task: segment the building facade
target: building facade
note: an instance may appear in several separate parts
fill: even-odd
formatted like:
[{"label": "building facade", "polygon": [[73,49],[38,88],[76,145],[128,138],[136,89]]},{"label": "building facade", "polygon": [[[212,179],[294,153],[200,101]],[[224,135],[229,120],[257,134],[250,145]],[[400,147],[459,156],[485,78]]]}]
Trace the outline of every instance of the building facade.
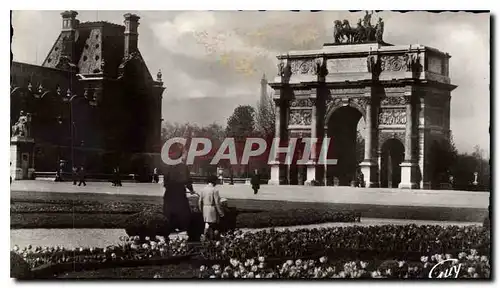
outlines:
[{"label": "building facade", "polygon": [[162,96],[164,88],[160,71],[154,80],[138,49],[138,36],[139,16],[132,14],[124,14],[124,26],[101,21],[80,23],[76,18],[78,13],[74,11],[66,11],[62,13],[62,30],[41,66],[15,62],[11,63],[11,125],[15,124],[21,112],[31,114],[31,134],[35,142],[35,171],[55,171],[63,160],[67,172],[73,166],[85,166],[88,171],[96,173],[110,173],[114,167],[120,166],[123,173],[137,173],[144,169],[153,169],[158,160],[157,156],[161,149],[161,108]]},{"label": "building facade", "polygon": [[[337,165],[319,165],[319,148],[313,150],[311,160],[307,165],[285,164],[279,160],[271,166],[271,184],[297,184],[300,174],[307,179],[306,184],[316,180],[320,185],[350,185],[360,169],[364,178],[365,187],[431,188],[434,180],[433,172],[440,155],[433,155],[437,147],[443,147],[450,139],[450,111],[451,91],[457,87],[449,83],[449,55],[432,48],[420,45],[394,46],[379,40],[365,41],[325,44],[321,50],[291,52],[277,57],[280,61],[278,75],[270,85],[274,90],[274,99],[277,108],[276,123],[276,134],[284,142],[290,139],[307,137],[318,138],[319,146],[326,144],[321,140],[327,137],[332,140],[322,156],[329,159],[337,159]],[[365,121],[366,129],[364,160],[358,167],[355,154],[356,128],[359,120]],[[303,146],[298,145],[299,155]]]}]

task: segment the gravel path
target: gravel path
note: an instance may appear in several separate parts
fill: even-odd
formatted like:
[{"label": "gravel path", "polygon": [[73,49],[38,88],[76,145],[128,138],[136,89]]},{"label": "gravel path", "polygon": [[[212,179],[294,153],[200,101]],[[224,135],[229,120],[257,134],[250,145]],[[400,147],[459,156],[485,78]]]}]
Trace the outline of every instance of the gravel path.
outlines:
[{"label": "gravel path", "polygon": [[[278,186],[270,185],[262,185],[257,196],[253,194],[249,185],[241,184],[234,185],[222,185],[218,187],[221,196],[230,199],[282,200],[287,201],[322,203],[340,203],[386,205],[420,206],[429,207],[488,208],[489,200],[489,192],[452,191],[448,190],[424,190],[416,189],[412,190],[388,188],[369,188],[337,187],[282,185]],[[126,183],[121,187],[113,187],[107,182],[91,182],[85,187],[74,186],[67,182],[62,183],[50,181],[36,180],[14,181],[11,186],[11,191],[38,192],[85,193],[99,193],[121,195],[136,195],[163,196],[163,190],[161,184],[141,183]],[[195,184],[195,191],[200,189],[205,185]]]},{"label": "gravel path", "polygon": [[[39,246],[59,246],[68,248],[87,247],[104,247],[119,243],[119,236],[126,236],[124,229],[16,229],[10,231],[10,247],[11,249],[16,245],[21,248],[27,247],[28,245]],[[424,225],[462,226],[475,225],[481,225],[481,223],[467,222],[429,221],[390,219],[363,218],[360,223],[328,223],[283,227],[275,227],[276,230],[283,230],[287,229],[291,230],[336,227],[361,226],[386,225],[405,225],[409,224]],[[242,231],[249,232],[261,230],[268,230],[272,228],[264,228],[262,229],[241,229]],[[179,236],[186,237],[186,233],[182,233],[169,236],[172,238]]]}]

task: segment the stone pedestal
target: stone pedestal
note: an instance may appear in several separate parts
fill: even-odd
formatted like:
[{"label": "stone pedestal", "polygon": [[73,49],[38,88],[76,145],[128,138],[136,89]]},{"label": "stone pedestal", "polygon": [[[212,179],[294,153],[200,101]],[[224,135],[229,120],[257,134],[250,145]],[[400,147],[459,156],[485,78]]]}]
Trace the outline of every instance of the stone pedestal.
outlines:
[{"label": "stone pedestal", "polygon": [[366,161],[366,160],[361,163],[360,162],[361,171],[363,174],[363,178],[365,186],[365,188],[375,187],[379,187],[377,170],[378,170],[378,164],[371,161]]},{"label": "stone pedestal", "polygon": [[271,166],[270,180],[269,180],[268,184],[271,185],[280,185],[280,167],[279,163],[273,163]]},{"label": "stone pedestal", "polygon": [[406,161],[400,164],[401,170],[401,181],[398,188],[409,189],[417,189],[418,187],[417,178],[417,174],[418,164],[413,162],[406,162]]},{"label": "stone pedestal", "polygon": [[20,180],[33,179],[35,178],[34,159],[34,139],[29,137],[16,136],[11,138],[10,152],[11,156],[11,176],[13,180]]},{"label": "stone pedestal", "polygon": [[313,183],[316,179],[316,163],[312,161],[311,161],[306,164],[307,166],[307,178],[305,182],[305,185],[312,186],[315,184]]}]

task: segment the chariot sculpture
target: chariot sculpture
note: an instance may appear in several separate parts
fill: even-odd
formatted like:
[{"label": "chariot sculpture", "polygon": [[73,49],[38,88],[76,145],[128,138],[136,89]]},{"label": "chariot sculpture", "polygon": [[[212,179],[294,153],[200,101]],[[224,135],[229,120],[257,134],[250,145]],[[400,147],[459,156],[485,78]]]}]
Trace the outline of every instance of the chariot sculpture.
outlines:
[{"label": "chariot sculpture", "polygon": [[371,18],[374,11],[370,12],[370,14],[367,10],[363,19],[359,19],[356,27],[351,27],[349,21],[345,19],[343,21],[337,20],[334,21],[334,31],[333,35],[334,39],[334,43],[341,43],[350,44],[372,42],[383,42],[383,36],[384,24],[383,19],[379,17],[376,25],[374,27],[371,23]]}]

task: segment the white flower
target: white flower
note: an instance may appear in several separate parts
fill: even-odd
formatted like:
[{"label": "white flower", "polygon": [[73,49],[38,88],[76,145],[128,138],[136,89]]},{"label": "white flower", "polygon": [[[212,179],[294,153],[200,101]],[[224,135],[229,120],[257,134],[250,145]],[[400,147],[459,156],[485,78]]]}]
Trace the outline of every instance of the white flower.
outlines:
[{"label": "white flower", "polygon": [[296,266],[300,266],[302,264],[302,260],[299,259],[295,261]]},{"label": "white flower", "polygon": [[157,244],[157,242],[153,241],[151,241],[150,244],[152,246],[156,246]]},{"label": "white flower", "polygon": [[372,278],[376,278],[380,275],[379,272],[380,271],[373,271],[372,273],[371,271],[371,276]]},{"label": "white flower", "polygon": [[259,263],[260,262],[264,262],[265,260],[265,258],[261,256],[259,257],[258,258]]},{"label": "white flower", "polygon": [[261,278],[261,276],[262,275],[258,274],[254,277],[257,278]]},{"label": "white flower", "polygon": [[233,277],[236,278],[238,278],[240,275],[240,273],[236,271],[233,273]]},{"label": "white flower", "polygon": [[470,252],[470,254],[475,256],[476,254],[477,256],[477,252],[478,253],[476,249],[471,249]]},{"label": "white flower", "polygon": [[111,256],[114,260],[116,258],[116,254],[114,253],[112,253]]},{"label": "white flower", "polygon": [[428,262],[428,256],[422,256],[421,258],[421,262],[425,262],[423,263]]},{"label": "white flower", "polygon": [[400,268],[404,266],[405,262],[406,261],[398,261],[398,267]]},{"label": "white flower", "polygon": [[216,278],[216,276],[214,275],[212,275],[208,278]]},{"label": "white flower", "polygon": [[461,259],[465,258],[467,255],[465,252],[462,252],[458,254],[458,258]]},{"label": "white flower", "polygon": [[161,275],[157,273],[156,273],[153,278],[157,279],[155,278],[161,278]]},{"label": "white flower", "polygon": [[486,256],[481,256],[481,258],[480,258],[482,262],[488,262],[488,257]]},{"label": "white flower", "polygon": [[258,268],[263,269],[265,265],[262,261],[260,264],[259,262]]},{"label": "white flower", "polygon": [[289,267],[290,266],[294,264],[292,260],[287,260],[286,263]]},{"label": "white flower", "polygon": [[364,269],[368,266],[368,262],[360,261],[360,266]]},{"label": "white flower", "polygon": [[220,265],[216,264],[212,266],[212,269],[215,270],[220,270]]},{"label": "white flower", "polygon": [[452,255],[450,254],[445,254],[445,258],[447,259],[451,259],[452,257]]},{"label": "white flower", "polygon": [[13,249],[16,253],[19,249],[19,248],[16,244]]},{"label": "white flower", "polygon": [[328,257],[324,256],[319,259],[320,263],[326,263],[327,262],[327,258]]},{"label": "white flower", "polygon": [[252,273],[253,272],[256,272],[258,269],[259,268],[255,265],[254,264],[251,268]]},{"label": "white flower", "polygon": [[202,272],[206,270],[206,267],[203,265],[201,265],[199,269],[201,273]]},{"label": "white flower", "polygon": [[469,267],[467,271],[470,275],[471,274],[475,273],[475,268],[473,267]]},{"label": "white flower", "polygon": [[220,244],[220,241],[218,241],[215,243],[216,247],[220,246],[221,242]]},{"label": "white flower", "polygon": [[230,259],[230,263],[233,267],[237,267],[240,263],[237,259]]},{"label": "white flower", "polygon": [[247,278],[254,278],[254,272],[249,272],[247,276],[249,277]]},{"label": "white flower", "polygon": [[250,259],[249,260],[249,266],[253,266],[255,262],[256,261],[252,258]]},{"label": "white flower", "polygon": [[223,278],[229,278],[229,273],[227,272],[223,272],[221,276]]},{"label": "white flower", "polygon": [[478,273],[474,273],[473,278],[479,278],[479,274]]},{"label": "white flower", "polygon": [[341,271],[338,275],[339,277],[344,278],[346,277],[346,273],[343,271]]},{"label": "white flower", "polygon": [[388,275],[392,275],[392,272],[390,268],[386,270],[386,274]]},{"label": "white flower", "polygon": [[146,236],[145,239],[146,241],[150,241],[150,237]]},{"label": "white flower", "polygon": [[148,249],[149,247],[150,246],[146,243],[145,242],[142,246],[143,249]]}]

